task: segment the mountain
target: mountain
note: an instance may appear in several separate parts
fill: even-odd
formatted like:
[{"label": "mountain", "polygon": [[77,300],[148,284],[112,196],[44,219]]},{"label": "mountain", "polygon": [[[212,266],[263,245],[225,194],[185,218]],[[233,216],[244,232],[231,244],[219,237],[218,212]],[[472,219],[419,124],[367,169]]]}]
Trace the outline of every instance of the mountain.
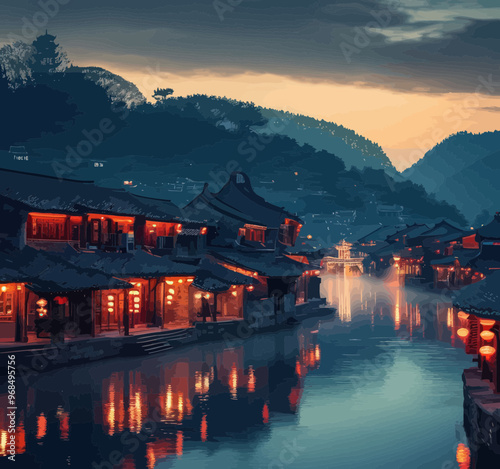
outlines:
[{"label": "mountain", "polygon": [[72,67],[69,71],[82,73],[85,78],[92,81],[104,89],[113,103],[124,102],[129,108],[146,103],[146,99],[135,84],[126,80],[122,77],[99,67]]},{"label": "mountain", "polygon": [[433,193],[437,199],[455,204],[471,223],[475,222],[476,215],[485,210],[491,215],[499,210],[500,188],[498,182],[500,175],[500,131],[475,134],[463,132],[452,135],[427,152],[421,160],[403,172],[403,176],[412,181],[423,186],[429,193]]},{"label": "mountain", "polygon": [[166,100],[161,104],[167,109],[175,108],[193,116],[200,116],[227,130],[236,130],[240,127],[242,122],[253,124],[251,128],[255,133],[264,136],[283,135],[291,138],[301,145],[307,144],[319,151],[324,150],[334,154],[342,159],[347,168],[365,168],[382,169],[393,173],[397,172],[391,162],[380,146],[352,130],[334,123],[284,111],[256,106],[252,103],[238,101],[226,98],[212,96],[194,95],[186,97],[177,97]]},{"label": "mountain", "polygon": [[[39,66],[14,85],[3,62],[0,80],[0,98],[9,116],[0,127],[0,158],[3,167],[78,179],[95,180],[97,184],[110,187],[123,187],[124,181],[134,181],[128,189],[141,195],[171,199],[182,207],[198,194],[205,181],[209,182],[211,192],[218,192],[233,171],[244,171],[249,175],[257,193],[294,213],[319,214],[314,220],[322,220],[322,228],[328,231],[333,220],[354,219],[360,224],[383,223],[388,212],[399,214],[404,205],[404,216],[418,220],[446,217],[462,225],[466,221],[454,207],[428,196],[423,188],[408,181],[397,181],[383,169],[391,169],[380,147],[350,130],[334,124],[261,108],[252,103],[199,95],[182,98],[164,98],[153,104],[145,102],[135,86],[118,76],[99,68],[67,66],[51,35],[43,40],[51,44],[52,58],[48,60],[36,59],[47,68]],[[9,151],[10,146],[24,146],[30,160],[17,160]],[[18,61],[29,65],[30,60],[19,57]]]},{"label": "mountain", "polygon": [[272,109],[262,108],[261,113],[269,122],[260,130],[267,135],[275,133],[289,136],[302,145],[307,143],[318,150],[325,150],[338,156],[342,159],[348,168],[353,167],[361,169],[367,167],[395,172],[393,165],[383,150],[377,143],[373,142],[352,130],[334,123],[305,116]]}]

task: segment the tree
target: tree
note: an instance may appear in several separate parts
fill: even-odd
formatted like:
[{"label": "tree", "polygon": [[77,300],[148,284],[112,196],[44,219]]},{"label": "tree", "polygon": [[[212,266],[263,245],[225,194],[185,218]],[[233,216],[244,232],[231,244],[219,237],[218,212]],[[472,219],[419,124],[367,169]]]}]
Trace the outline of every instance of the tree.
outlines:
[{"label": "tree", "polygon": [[154,92],[154,93],[152,97],[158,101],[162,101],[167,99],[167,97],[173,94],[174,90],[170,88],[157,88]]},{"label": "tree", "polygon": [[479,227],[488,223],[491,219],[492,218],[489,213],[487,209],[483,209],[476,217],[473,223],[474,228],[475,227]]}]

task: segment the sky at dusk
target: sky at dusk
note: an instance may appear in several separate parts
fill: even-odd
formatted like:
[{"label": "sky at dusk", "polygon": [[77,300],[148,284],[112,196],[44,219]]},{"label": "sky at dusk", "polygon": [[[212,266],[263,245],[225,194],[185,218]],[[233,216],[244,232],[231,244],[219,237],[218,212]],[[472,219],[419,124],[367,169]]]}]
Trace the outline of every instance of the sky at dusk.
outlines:
[{"label": "sky at dusk", "polygon": [[[463,130],[478,132],[498,129],[498,113],[500,107],[500,3],[496,0],[407,0],[365,0],[358,2],[318,0],[142,0],[50,0],[38,2],[23,0],[2,0],[0,7],[0,44],[19,39],[29,42],[47,29],[56,36],[74,64],[101,66],[134,82],[149,99],[155,87],[173,87],[176,96],[200,93],[225,96],[328,120],[351,128],[381,145],[398,169],[404,169],[423,156],[424,152],[451,133]],[[51,11],[47,16],[42,5]]]}]

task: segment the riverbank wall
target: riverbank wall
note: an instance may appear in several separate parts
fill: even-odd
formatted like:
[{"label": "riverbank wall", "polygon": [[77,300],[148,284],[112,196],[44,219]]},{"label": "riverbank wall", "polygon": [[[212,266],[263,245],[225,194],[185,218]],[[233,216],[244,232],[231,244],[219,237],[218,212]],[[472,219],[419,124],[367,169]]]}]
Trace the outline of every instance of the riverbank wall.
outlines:
[{"label": "riverbank wall", "polygon": [[182,346],[197,343],[220,340],[227,341],[229,347],[237,341],[245,340],[255,334],[288,328],[310,317],[320,317],[333,314],[336,310],[325,305],[325,300],[320,299],[297,306],[296,313],[291,317],[270,316],[251,323],[244,320],[233,320],[213,322],[196,322],[192,327],[166,330],[146,331],[142,330],[135,333],[131,328],[131,336],[117,335],[71,339],[61,343],[33,343],[5,345],[0,350],[0,360],[7,363],[9,356],[15,355],[16,369],[18,376],[25,380],[34,375],[57,368],[117,357],[143,356],[164,353]]},{"label": "riverbank wall", "polygon": [[500,394],[494,393],[493,386],[490,382],[481,379],[481,371],[477,368],[471,368],[465,370],[463,374],[464,392],[464,426],[469,440],[472,446],[479,450],[483,448],[496,455],[500,455]]}]

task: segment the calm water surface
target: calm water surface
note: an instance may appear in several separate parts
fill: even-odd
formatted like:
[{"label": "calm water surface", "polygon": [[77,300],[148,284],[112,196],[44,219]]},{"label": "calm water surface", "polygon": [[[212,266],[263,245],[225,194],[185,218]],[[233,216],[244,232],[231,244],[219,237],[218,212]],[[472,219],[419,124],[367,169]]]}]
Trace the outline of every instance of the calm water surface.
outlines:
[{"label": "calm water surface", "polygon": [[[26,387],[18,386],[18,445],[17,466],[1,458],[6,467],[47,468],[111,468],[120,460],[123,468],[302,468],[306,467],[354,469],[371,468],[409,469],[438,468],[482,469],[500,467],[471,454],[462,426],[463,417],[462,370],[473,365],[455,334],[461,322],[442,301],[389,284],[358,278],[342,279],[324,278],[322,287],[329,301],[338,308],[338,317],[311,321],[294,329],[237,340],[195,346],[148,358],[116,359],[40,375]],[[0,450],[5,454],[6,433],[3,429],[0,438]],[[4,429],[6,420],[3,413],[0,423]]]}]

